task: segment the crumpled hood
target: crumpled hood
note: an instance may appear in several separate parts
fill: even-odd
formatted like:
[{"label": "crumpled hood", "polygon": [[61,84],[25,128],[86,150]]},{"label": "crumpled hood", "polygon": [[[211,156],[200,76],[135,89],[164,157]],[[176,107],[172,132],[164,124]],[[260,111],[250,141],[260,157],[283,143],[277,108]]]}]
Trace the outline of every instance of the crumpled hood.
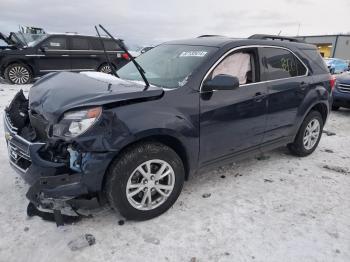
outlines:
[{"label": "crumpled hood", "polygon": [[135,100],[139,102],[144,100],[160,98],[164,92],[161,88],[150,86],[147,91],[143,91],[144,87],[141,83],[137,83],[120,79],[113,76],[97,72],[81,73],[62,72],[60,73],[53,73],[46,76],[41,79],[30,89],[29,96],[29,107],[31,111],[41,115],[50,122],[56,122],[59,117],[65,112],[72,109],[89,106],[96,106],[125,101],[130,101]]}]

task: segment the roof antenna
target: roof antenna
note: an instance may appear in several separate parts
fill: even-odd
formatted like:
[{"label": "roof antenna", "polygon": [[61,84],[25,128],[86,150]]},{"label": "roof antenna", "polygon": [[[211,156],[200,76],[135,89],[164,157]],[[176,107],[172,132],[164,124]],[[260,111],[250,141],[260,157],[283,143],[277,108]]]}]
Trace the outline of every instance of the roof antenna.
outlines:
[{"label": "roof antenna", "polygon": [[282,30],[280,30],[278,34],[279,37],[282,32]]},{"label": "roof antenna", "polygon": [[110,74],[115,75],[113,76],[119,77],[118,74],[117,74],[115,69],[108,56],[105,46],[98,29],[96,25],[95,28],[95,29],[97,33],[103,49],[106,60],[109,66],[111,71]]}]

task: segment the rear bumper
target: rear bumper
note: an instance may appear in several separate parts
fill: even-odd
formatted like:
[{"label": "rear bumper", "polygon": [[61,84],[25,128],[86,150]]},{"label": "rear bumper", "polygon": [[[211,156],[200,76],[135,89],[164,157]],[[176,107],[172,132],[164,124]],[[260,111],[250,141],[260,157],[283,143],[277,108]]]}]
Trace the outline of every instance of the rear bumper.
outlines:
[{"label": "rear bumper", "polygon": [[348,91],[341,91],[337,88],[335,88],[333,92],[333,106],[336,106],[350,108],[350,90]]},{"label": "rear bumper", "polygon": [[[47,161],[40,156],[39,152],[44,149],[45,143],[33,143],[18,135],[17,129],[12,125],[10,120],[6,113],[4,115],[4,122],[5,136],[8,148],[10,164],[13,168],[30,186],[26,196],[33,204],[44,209],[62,210],[68,207],[80,208],[82,202],[89,204],[81,199],[92,199],[93,195],[101,191],[103,177],[109,163],[109,153],[99,154],[85,153],[83,159],[83,165],[75,170],[71,169],[72,159],[66,163],[58,163]],[[96,202],[95,198],[92,202]]]}]

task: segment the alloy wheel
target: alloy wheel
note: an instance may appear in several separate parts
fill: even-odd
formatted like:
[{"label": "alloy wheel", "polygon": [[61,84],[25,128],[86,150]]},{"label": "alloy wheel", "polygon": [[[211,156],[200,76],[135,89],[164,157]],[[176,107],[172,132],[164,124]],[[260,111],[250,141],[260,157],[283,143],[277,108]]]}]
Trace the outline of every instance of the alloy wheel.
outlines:
[{"label": "alloy wheel", "polygon": [[101,67],[99,71],[104,73],[109,74],[111,73],[111,69],[109,65],[105,65]]},{"label": "alloy wheel", "polygon": [[316,119],[312,119],[307,126],[304,133],[303,142],[304,146],[306,150],[310,150],[314,147],[317,142],[320,135],[320,130],[321,130],[319,121]]},{"label": "alloy wheel", "polygon": [[16,65],[9,70],[8,75],[9,78],[12,83],[19,84],[25,84],[29,81],[30,77],[30,73],[27,68],[23,67],[25,66]]},{"label": "alloy wheel", "polygon": [[175,174],[173,169],[170,164],[165,161],[157,159],[153,159],[145,162],[140,165],[133,171],[128,180],[126,188],[127,199],[132,206],[137,209],[146,211],[155,209],[164,203],[168,198],[171,194],[174,188],[175,182]]}]

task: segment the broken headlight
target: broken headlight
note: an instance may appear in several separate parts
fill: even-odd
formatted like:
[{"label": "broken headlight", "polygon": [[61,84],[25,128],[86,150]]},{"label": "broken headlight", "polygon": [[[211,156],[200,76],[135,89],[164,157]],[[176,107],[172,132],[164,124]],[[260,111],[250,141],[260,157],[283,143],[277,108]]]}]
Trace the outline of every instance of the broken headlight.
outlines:
[{"label": "broken headlight", "polygon": [[90,108],[79,110],[66,112],[63,117],[58,124],[53,125],[53,136],[75,137],[82,134],[90,128],[99,118],[102,112],[102,107],[93,107],[95,108]]}]

